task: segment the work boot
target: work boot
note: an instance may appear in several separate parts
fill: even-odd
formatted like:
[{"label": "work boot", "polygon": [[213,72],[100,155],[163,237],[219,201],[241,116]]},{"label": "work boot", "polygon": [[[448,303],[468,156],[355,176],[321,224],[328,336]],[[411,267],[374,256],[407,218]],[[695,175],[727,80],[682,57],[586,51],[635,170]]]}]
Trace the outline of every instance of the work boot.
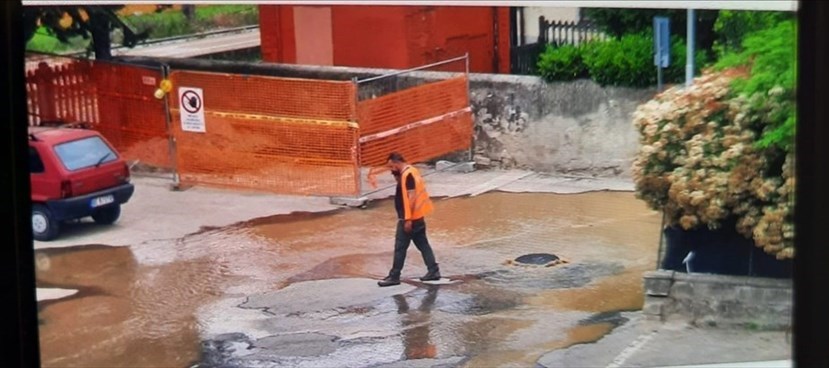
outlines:
[{"label": "work boot", "polygon": [[381,287],[392,286],[401,284],[400,283],[400,279],[399,277],[387,276],[387,277],[380,281],[378,281],[378,285]]},{"label": "work boot", "polygon": [[422,281],[436,281],[441,279],[441,277],[440,273],[438,269],[435,269],[435,270],[427,272],[428,273],[419,279]]}]

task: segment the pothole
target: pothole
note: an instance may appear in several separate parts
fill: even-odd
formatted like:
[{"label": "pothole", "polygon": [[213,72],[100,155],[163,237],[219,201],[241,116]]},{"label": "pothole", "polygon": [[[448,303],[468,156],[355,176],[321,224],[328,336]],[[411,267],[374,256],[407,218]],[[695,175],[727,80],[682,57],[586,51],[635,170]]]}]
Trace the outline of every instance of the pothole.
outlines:
[{"label": "pothole", "polygon": [[579,325],[585,326],[605,323],[610,325],[614,328],[618,327],[624,324],[629,321],[628,317],[622,315],[621,311],[610,311],[593,314],[589,317],[579,321]]}]

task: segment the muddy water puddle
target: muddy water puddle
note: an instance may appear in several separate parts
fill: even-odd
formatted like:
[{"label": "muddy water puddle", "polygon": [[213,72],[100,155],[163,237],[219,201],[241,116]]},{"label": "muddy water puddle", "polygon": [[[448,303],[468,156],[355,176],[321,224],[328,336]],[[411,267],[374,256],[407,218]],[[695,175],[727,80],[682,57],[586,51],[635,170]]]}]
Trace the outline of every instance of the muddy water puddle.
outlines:
[{"label": "muddy water puddle", "polygon": [[[641,274],[654,265],[658,239],[659,217],[629,193],[600,192],[576,195],[491,193],[476,197],[436,201],[436,212],[428,221],[428,233],[444,275],[464,281],[459,285],[444,285],[431,302],[421,287],[415,295],[426,299],[394,298],[401,323],[402,359],[468,356],[467,366],[484,363],[488,366],[531,365],[546,351],[598,339],[612,329],[612,324],[601,321],[589,324],[547,322],[562,329],[545,339],[527,343],[527,334],[538,333],[532,326],[554,319],[555,311],[591,313],[639,309],[642,303]],[[201,360],[202,321],[197,318],[199,308],[223,297],[232,288],[248,284],[244,290],[276,290],[298,282],[343,278],[379,278],[387,274],[391,261],[396,218],[392,201],[378,201],[365,210],[338,211],[322,214],[296,214],[252,221],[246,226],[229,229],[207,229],[201,234],[183,240],[120,248],[93,246],[37,252],[48,260],[38,271],[38,285],[81,289],[74,297],[41,304],[41,348],[44,366],[188,366]],[[521,255],[540,252],[556,254],[569,263],[548,268],[518,268],[504,263]],[[419,253],[411,246],[403,277],[414,278],[425,272]]]},{"label": "muddy water puddle", "polygon": [[140,265],[128,247],[87,246],[73,249],[53,249],[38,251],[41,259],[49,260],[40,264],[37,273],[39,286],[59,285],[65,288],[75,288],[81,290],[78,294],[65,300],[50,301],[40,305],[40,327],[42,363],[44,367],[77,366],[116,367],[121,366],[186,366],[198,359],[198,353],[192,344],[198,340],[198,324],[192,313],[198,305],[220,294],[218,279],[222,274],[218,265],[206,260],[185,263],[173,263],[162,267]]}]

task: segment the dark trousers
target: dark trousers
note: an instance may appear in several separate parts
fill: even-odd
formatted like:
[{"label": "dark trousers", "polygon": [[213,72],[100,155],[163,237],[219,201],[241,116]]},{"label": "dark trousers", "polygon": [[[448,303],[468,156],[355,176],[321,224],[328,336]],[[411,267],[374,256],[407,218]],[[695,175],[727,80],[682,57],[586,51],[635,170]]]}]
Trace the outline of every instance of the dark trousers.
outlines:
[{"label": "dark trousers", "polygon": [[406,233],[404,229],[404,221],[398,221],[395,239],[394,257],[393,266],[389,276],[396,278],[400,278],[401,272],[404,265],[410,243],[413,241],[418,250],[420,251],[424,262],[429,272],[436,272],[438,268],[433,251],[428,241],[426,233],[426,224],[424,219],[421,219],[412,221],[412,232]]}]

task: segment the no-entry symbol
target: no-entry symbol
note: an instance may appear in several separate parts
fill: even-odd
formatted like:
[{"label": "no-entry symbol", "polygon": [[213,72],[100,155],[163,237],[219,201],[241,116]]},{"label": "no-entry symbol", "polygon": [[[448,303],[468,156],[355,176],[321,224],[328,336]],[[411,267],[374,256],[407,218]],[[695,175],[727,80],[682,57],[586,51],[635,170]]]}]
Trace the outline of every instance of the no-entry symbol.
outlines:
[{"label": "no-entry symbol", "polygon": [[203,89],[192,87],[179,87],[180,114],[182,131],[195,132],[206,132],[206,126],[204,116],[203,93]]},{"label": "no-entry symbol", "polygon": [[181,105],[187,112],[192,113],[196,113],[200,111],[202,104],[201,97],[195,91],[191,90],[187,90],[182,94]]}]

